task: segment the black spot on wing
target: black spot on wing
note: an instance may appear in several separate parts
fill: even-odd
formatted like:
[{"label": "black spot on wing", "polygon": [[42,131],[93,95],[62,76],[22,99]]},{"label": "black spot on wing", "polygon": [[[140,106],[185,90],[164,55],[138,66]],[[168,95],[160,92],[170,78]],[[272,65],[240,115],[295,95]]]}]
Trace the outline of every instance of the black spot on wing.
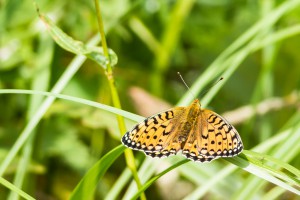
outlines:
[{"label": "black spot on wing", "polygon": [[159,126],[165,129],[167,126],[162,124],[162,125]]},{"label": "black spot on wing", "polygon": [[214,115],[210,115],[208,119],[208,122],[211,123],[215,123],[215,121],[217,118],[218,117]]},{"label": "black spot on wing", "polygon": [[208,139],[209,135],[206,135],[206,136],[202,134],[201,137],[204,139]]},{"label": "black spot on wing", "polygon": [[163,120],[162,115],[160,114],[157,115],[162,122]]},{"label": "black spot on wing", "polygon": [[223,122],[223,123],[219,128],[218,126],[218,130],[222,130],[224,127],[225,126],[227,125]]}]

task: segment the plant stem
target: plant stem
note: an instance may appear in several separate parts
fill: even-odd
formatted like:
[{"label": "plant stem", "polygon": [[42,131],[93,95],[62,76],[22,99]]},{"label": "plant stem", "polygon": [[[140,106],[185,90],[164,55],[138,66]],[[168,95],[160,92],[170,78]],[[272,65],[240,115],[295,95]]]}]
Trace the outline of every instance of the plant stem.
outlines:
[{"label": "plant stem", "polygon": [[[95,3],[96,13],[98,21],[99,30],[101,37],[102,46],[104,54],[107,59],[107,62],[105,68],[106,69],[105,74],[108,80],[110,89],[111,91],[112,99],[114,107],[121,109],[121,105],[118,93],[115,84],[112,67],[110,63],[110,59],[109,57],[107,43],[106,41],[104,29],[103,22],[100,9],[100,4],[98,0],[94,0]],[[142,185],[137,173],[137,169],[136,169],[134,156],[132,150],[128,149],[125,152],[125,157],[127,165],[131,171],[137,185],[138,189],[141,189]],[[117,114],[117,119],[120,131],[121,134],[126,132],[126,128],[124,120],[122,116],[118,115]],[[143,192],[141,195],[141,200],[146,200],[146,196]]]}]

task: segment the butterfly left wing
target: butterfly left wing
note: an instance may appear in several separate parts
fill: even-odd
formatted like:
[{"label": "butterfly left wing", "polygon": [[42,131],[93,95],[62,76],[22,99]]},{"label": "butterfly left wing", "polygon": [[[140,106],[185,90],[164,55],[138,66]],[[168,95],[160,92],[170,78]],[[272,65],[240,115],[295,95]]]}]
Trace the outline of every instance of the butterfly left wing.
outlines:
[{"label": "butterfly left wing", "polygon": [[172,155],[177,153],[180,149],[180,144],[176,145],[175,143],[170,149],[169,147],[177,127],[176,125],[185,108],[183,107],[176,107],[166,111],[152,116],[146,119],[142,122],[138,124],[130,131],[126,132],[121,141],[126,146],[133,149],[143,151],[147,155],[153,157],[160,157]]}]

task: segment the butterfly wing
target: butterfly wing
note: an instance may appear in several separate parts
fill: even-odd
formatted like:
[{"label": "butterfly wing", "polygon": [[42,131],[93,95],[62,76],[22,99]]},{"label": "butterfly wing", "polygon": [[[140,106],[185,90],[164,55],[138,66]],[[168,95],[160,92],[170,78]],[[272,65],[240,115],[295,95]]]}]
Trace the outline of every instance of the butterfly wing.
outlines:
[{"label": "butterfly wing", "polygon": [[178,127],[177,128],[178,121],[180,117],[184,111],[185,107],[176,107],[166,111],[152,116],[147,118],[142,122],[138,124],[130,131],[126,132],[121,141],[126,146],[133,149],[143,151],[147,155],[153,157],[160,157],[172,155],[177,153],[180,149],[180,144],[175,144],[169,145],[172,140]]},{"label": "butterfly wing", "polygon": [[194,128],[191,132],[189,137],[183,149],[183,155],[192,160],[202,162],[207,162],[216,159],[220,157],[231,157],[236,155],[240,153],[243,149],[243,145],[240,137],[236,129],[230,124],[222,117],[216,113],[210,110],[202,109],[196,122]]}]

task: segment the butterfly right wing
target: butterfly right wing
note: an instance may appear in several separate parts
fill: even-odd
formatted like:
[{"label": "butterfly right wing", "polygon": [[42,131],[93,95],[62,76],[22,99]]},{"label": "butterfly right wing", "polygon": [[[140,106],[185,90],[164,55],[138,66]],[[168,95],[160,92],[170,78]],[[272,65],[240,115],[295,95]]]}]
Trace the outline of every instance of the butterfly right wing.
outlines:
[{"label": "butterfly right wing", "polygon": [[180,149],[180,144],[173,144],[170,148],[170,143],[175,134],[178,127],[176,126],[180,117],[184,111],[185,107],[176,107],[161,113],[157,114],[145,119],[144,121],[138,124],[130,131],[126,132],[121,141],[126,146],[133,149],[143,151],[147,155],[153,157],[160,157],[172,155],[177,153]]},{"label": "butterfly right wing", "polygon": [[243,146],[242,141],[237,131],[229,122],[219,115],[211,110],[203,109],[200,114],[194,126],[194,130],[192,130],[190,135],[183,149],[183,155],[190,159],[194,161],[203,162],[208,162],[221,157],[232,157],[237,155],[243,150]]},{"label": "butterfly right wing", "polygon": [[232,157],[238,155],[243,149],[243,144],[239,134],[235,128],[225,119],[216,113],[212,111],[208,110],[204,110],[204,112],[203,112],[206,116],[205,118],[207,122],[208,126],[208,128],[207,128],[210,140],[208,142],[209,146],[206,155],[212,156],[223,157]]}]

